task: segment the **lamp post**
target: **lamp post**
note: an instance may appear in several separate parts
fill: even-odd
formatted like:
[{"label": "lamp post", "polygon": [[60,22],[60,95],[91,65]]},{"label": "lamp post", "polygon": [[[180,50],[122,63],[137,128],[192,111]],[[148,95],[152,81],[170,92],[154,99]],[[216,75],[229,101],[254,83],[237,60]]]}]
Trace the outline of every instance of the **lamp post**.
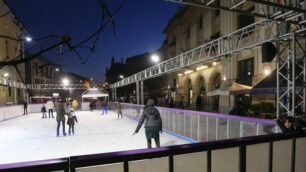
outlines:
[{"label": "lamp post", "polygon": [[158,55],[154,54],[151,56],[151,60],[155,63],[158,63],[160,61],[160,57]]}]

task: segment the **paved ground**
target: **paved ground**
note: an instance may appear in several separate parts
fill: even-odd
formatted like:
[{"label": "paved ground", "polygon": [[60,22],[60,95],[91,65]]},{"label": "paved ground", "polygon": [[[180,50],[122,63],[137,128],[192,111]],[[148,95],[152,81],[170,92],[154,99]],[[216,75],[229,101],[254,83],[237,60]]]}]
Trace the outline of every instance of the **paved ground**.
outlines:
[{"label": "paved ground", "polygon": [[[75,135],[69,136],[64,136],[56,137],[56,123],[55,119],[42,119],[41,113],[35,113],[2,122],[0,122],[0,164],[44,159],[64,157],[75,155],[80,155],[98,153],[119,151],[126,150],[146,148],[146,141],[143,127],[137,135],[132,135],[136,127],[137,122],[125,117],[122,119],[117,119],[117,114],[111,112],[107,115],[102,116],[100,111],[88,112],[90,111],[81,111],[77,113],[78,122],[75,127]],[[161,146],[184,144],[188,142],[168,134],[164,133],[161,136]],[[68,126],[66,126],[66,131],[68,134]]]}]

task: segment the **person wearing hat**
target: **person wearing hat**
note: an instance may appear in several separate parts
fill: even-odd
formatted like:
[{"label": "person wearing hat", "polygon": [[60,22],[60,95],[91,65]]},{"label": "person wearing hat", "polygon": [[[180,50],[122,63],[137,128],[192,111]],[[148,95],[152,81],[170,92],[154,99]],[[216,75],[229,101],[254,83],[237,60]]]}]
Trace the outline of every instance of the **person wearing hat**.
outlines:
[{"label": "person wearing hat", "polygon": [[69,135],[71,134],[71,130],[72,130],[72,134],[74,134],[74,128],[75,122],[78,122],[77,118],[73,109],[70,109],[70,112],[68,114],[68,118],[67,123],[69,127],[69,133],[68,131]]},{"label": "person wearing hat", "polygon": [[156,147],[160,147],[160,141],[159,132],[163,133],[162,132],[162,120],[159,112],[154,106],[154,100],[152,99],[150,99],[147,101],[147,105],[144,107],[143,112],[136,129],[133,135],[135,135],[139,130],[144,122],[145,120],[145,132],[147,140],[147,146],[148,148],[152,148],[151,141],[152,137],[155,141],[156,145]]}]

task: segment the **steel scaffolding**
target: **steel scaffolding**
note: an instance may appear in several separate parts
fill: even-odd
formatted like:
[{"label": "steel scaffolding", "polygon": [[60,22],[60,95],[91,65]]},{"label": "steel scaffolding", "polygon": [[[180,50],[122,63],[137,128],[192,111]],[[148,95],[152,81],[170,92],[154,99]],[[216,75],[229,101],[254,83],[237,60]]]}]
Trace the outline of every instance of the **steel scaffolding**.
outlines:
[{"label": "steel scaffolding", "polygon": [[[265,18],[265,19],[209,42],[191,50],[137,73],[111,85],[112,89],[135,83],[142,82],[147,79],[160,76],[169,73],[177,71],[196,64],[214,61],[226,56],[230,58],[234,54],[247,50],[256,48],[266,42],[274,42],[277,46],[278,55],[277,56],[277,114],[278,118],[281,113],[294,116],[297,109],[301,109],[305,112],[305,90],[304,85],[306,80],[305,69],[305,31],[304,26],[306,23],[305,17],[306,11],[303,9],[306,3],[297,1],[290,1],[284,0],[283,4],[279,4],[274,1],[260,0],[246,0],[232,1],[226,6],[222,6],[215,0],[170,0],[168,1],[220,10],[224,10],[257,17]],[[253,11],[248,11],[238,7],[246,2],[256,3],[262,5],[262,13],[257,13]],[[291,23],[299,26],[296,31],[289,33],[283,31],[284,22]],[[303,83],[302,87],[296,87],[296,83]],[[302,51],[297,59],[297,50]],[[287,82],[283,87],[282,82]],[[135,94],[139,97],[139,92]],[[301,70],[295,70],[299,68]]]}]

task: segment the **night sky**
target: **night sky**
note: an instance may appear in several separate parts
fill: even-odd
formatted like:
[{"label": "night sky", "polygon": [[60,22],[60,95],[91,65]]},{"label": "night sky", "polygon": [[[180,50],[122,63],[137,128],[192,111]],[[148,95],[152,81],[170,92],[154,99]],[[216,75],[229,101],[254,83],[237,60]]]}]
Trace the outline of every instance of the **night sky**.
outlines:
[{"label": "night sky", "polygon": [[[173,3],[162,0],[128,0],[123,7],[115,19],[116,25],[116,34],[113,34],[111,24],[107,28],[102,34],[96,48],[96,53],[83,65],[74,53],[67,53],[59,63],[64,66],[65,71],[77,73],[89,77],[93,77],[96,82],[103,81],[106,67],[110,65],[111,57],[115,57],[117,61],[135,55],[156,50],[160,47],[165,38],[163,31],[171,17],[175,14],[178,4]],[[72,42],[77,42],[86,37],[98,28],[100,21],[100,10],[96,0],[28,0],[24,1],[20,0],[5,0],[7,2],[26,27],[31,37],[35,38],[51,34],[60,35],[69,34],[72,38]],[[121,0],[107,0],[111,10],[115,10],[117,6],[121,3]],[[56,48],[54,51],[44,54],[44,56],[53,60],[53,62],[58,51]],[[36,46],[40,47],[41,42],[33,42],[27,47]],[[84,58],[88,52],[86,49],[80,52]],[[56,40],[47,40],[51,42]]]}]

